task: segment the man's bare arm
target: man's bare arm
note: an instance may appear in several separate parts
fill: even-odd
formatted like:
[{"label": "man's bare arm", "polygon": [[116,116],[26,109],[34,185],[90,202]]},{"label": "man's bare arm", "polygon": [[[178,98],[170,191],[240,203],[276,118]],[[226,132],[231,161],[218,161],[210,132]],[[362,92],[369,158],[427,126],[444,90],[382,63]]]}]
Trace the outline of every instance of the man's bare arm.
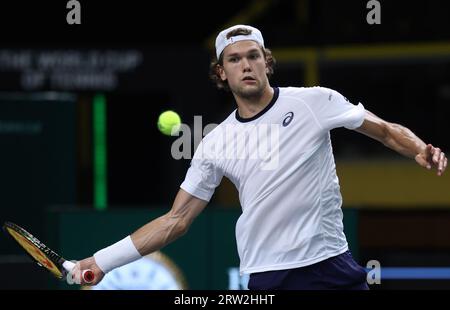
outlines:
[{"label": "man's bare arm", "polygon": [[[186,233],[190,225],[206,206],[207,202],[203,200],[199,199],[180,189],[169,212],[141,227],[131,235],[131,241],[127,242],[137,256],[143,256],[160,249],[181,236]],[[94,257],[94,256],[82,260],[77,263],[73,273],[78,279],[77,283],[86,284],[80,277],[81,270],[89,269],[93,271],[95,276],[94,281],[88,285],[94,285],[101,281],[105,273],[101,270]],[[122,255],[115,250],[109,260],[113,259],[114,263],[116,255],[120,259]],[[130,256],[126,253],[124,253],[124,256]],[[123,249],[128,252],[130,250]]]},{"label": "man's bare arm", "polygon": [[139,253],[143,256],[160,249],[181,236],[185,234],[193,221],[207,205],[206,201],[199,199],[180,189],[174,201],[172,209],[164,215],[150,222],[139,229],[130,236]]},{"label": "man's bare arm", "polygon": [[368,111],[366,111],[365,119],[362,125],[355,130],[359,132],[379,141],[388,147],[409,158],[414,158],[419,165],[428,169],[435,167],[437,170],[437,175],[440,176],[445,171],[447,164],[447,158],[440,148],[435,147],[430,144],[426,144],[409,129],[401,125],[388,122],[380,118]]}]

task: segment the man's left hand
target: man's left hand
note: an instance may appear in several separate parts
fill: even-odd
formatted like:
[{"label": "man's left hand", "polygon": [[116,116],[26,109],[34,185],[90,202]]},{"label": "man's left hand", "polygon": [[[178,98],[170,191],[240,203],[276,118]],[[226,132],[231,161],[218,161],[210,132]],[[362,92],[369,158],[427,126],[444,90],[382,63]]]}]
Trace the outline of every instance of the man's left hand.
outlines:
[{"label": "man's left hand", "polygon": [[439,148],[435,147],[430,144],[428,144],[424,150],[415,156],[415,159],[418,164],[428,169],[432,169],[433,167],[437,169],[437,175],[440,176],[443,174],[447,166],[447,159],[444,152]]}]

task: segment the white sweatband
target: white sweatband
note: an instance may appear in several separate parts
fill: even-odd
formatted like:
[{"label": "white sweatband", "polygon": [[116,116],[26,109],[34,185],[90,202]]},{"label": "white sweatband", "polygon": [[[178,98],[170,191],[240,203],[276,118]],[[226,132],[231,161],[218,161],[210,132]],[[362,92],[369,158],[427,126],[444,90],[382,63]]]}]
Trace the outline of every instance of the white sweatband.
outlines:
[{"label": "white sweatband", "polygon": [[103,249],[95,253],[94,256],[95,261],[98,266],[105,274],[112,270],[116,268],[132,262],[142,257],[131,240],[131,236],[127,236],[127,237],[110,246]]}]

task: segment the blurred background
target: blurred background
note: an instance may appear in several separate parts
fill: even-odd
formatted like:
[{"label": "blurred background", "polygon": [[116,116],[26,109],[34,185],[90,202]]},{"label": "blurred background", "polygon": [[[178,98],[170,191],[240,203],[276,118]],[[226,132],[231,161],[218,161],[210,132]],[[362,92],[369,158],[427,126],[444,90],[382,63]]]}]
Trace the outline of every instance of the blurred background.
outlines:
[{"label": "blurred background", "polygon": [[[271,84],[275,86],[322,86],[336,89],[354,103],[362,102],[367,109],[387,120],[405,125],[425,141],[449,151],[450,53],[450,21],[447,1],[380,1],[381,24],[368,24],[367,18],[374,6],[366,7],[370,1],[280,0],[204,2],[165,2],[120,1],[81,1],[81,25],[70,25],[66,22],[68,1],[39,1],[2,4],[0,11],[1,40],[0,47],[0,219],[12,221],[24,227],[66,258],[81,259],[118,240],[169,209],[190,163],[189,159],[176,160],[171,155],[171,145],[178,138],[161,135],[156,125],[159,114],[168,109],[176,110],[193,131],[194,116],[202,116],[202,124],[219,123],[235,109],[232,96],[216,89],[207,77],[216,33],[233,24],[250,24],[260,29],[277,62]],[[365,267],[372,259],[382,266],[381,283],[371,285],[371,289],[450,289],[450,174],[438,177],[365,136],[345,129],[332,130],[333,144],[344,203],[344,224],[351,250],[359,263]],[[104,288],[131,288],[126,284],[138,278],[149,285],[142,288],[245,289],[247,279],[239,276],[234,226],[241,211],[236,191],[231,183],[224,179],[208,207],[195,222],[187,235],[161,251],[165,258],[147,266],[126,270]],[[0,283],[2,289],[74,289],[38,269],[5,234],[0,240],[0,272],[11,281]]]}]

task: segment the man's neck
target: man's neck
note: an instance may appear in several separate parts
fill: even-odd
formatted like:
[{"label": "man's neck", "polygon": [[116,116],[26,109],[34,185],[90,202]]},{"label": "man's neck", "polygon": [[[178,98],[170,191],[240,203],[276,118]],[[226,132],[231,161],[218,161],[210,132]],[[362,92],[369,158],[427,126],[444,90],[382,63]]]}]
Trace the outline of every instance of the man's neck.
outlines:
[{"label": "man's neck", "polygon": [[257,98],[245,98],[234,96],[238,107],[238,113],[240,117],[245,118],[250,118],[256,115],[264,109],[271,101],[274,95],[274,91],[272,87],[267,86],[261,96]]}]

